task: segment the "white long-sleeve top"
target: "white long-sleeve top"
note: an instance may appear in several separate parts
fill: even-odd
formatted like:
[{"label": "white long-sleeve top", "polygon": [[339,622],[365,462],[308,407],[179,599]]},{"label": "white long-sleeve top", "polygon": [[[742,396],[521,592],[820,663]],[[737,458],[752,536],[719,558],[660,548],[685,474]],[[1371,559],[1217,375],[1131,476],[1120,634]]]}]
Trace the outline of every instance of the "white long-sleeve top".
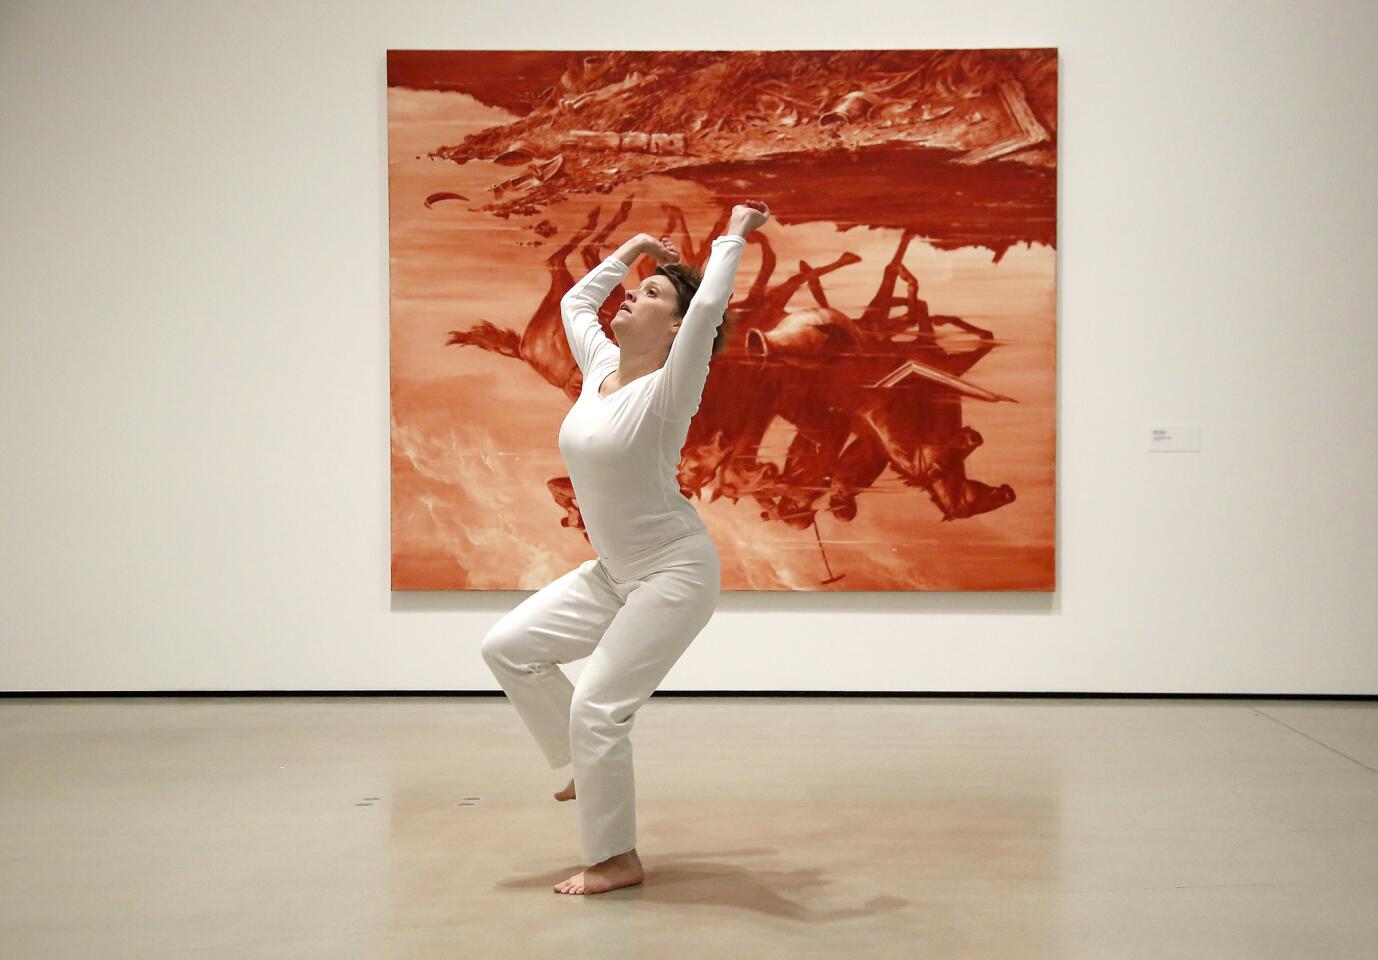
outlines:
[{"label": "white long-sleeve top", "polygon": [[714,239],[700,285],[687,308],[662,368],[628,382],[605,398],[597,392],[604,379],[619,368],[620,350],[603,332],[596,315],[599,307],[630,268],[620,258],[609,256],[574,285],[560,301],[565,334],[584,378],[581,393],[561,424],[558,441],[591,544],[601,557],[616,561],[706,527],[689,499],[681,492],[677,477],[679,460],[691,419],[698,410],[709,370],[712,344],[732,292],[745,241],[741,236],[725,234]]}]

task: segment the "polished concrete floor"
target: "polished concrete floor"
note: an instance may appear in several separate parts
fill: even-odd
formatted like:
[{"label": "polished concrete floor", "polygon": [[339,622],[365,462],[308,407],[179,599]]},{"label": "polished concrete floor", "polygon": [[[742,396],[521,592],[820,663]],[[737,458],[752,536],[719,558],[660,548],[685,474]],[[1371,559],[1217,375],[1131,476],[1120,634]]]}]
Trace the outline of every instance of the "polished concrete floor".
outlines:
[{"label": "polished concrete floor", "polygon": [[587,898],[553,893],[552,885],[580,868],[575,804],[552,799],[570,770],[550,771],[504,698],[329,698],[49,699],[0,701],[0,958],[198,958],[737,958],[971,958],[1374,958],[1378,942],[1378,703],[1325,701],[655,698],[638,714],[634,733],[640,852],[649,876],[643,885]]}]

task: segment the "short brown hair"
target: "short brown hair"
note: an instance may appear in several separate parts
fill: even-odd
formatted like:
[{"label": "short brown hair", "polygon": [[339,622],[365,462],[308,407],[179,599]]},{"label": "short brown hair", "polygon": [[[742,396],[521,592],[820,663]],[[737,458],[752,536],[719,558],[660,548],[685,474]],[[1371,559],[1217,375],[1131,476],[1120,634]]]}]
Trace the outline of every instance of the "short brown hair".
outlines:
[{"label": "short brown hair", "polygon": [[[682,318],[685,314],[702,281],[702,274],[700,270],[680,262],[673,262],[658,266],[653,273],[663,276],[670,280],[676,291],[676,315]],[[717,330],[710,356],[716,356],[728,343],[736,317],[734,311],[726,311],[724,317]]]}]

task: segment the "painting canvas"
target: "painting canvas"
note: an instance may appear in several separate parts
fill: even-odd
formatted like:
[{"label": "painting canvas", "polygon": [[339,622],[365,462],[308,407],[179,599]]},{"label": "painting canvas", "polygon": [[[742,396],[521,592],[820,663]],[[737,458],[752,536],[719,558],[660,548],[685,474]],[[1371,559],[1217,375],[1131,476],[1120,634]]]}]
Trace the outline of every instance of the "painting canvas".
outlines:
[{"label": "painting canvas", "polygon": [[[560,422],[580,391],[580,373],[564,340],[558,301],[574,282],[635,233],[670,234],[691,265],[702,266],[733,205],[751,197],[768,203],[772,221],[747,242],[733,292],[733,340],[714,360],[679,463],[679,485],[703,518],[721,554],[723,590],[1053,590],[1055,561],[1057,51],[1053,49],[852,50],[848,51],[388,51],[387,88],[390,289],[391,553],[393,590],[535,590],[594,555],[555,441]],[[633,286],[656,266],[646,257],[623,282]],[[620,300],[619,287],[602,307],[603,329]]]}]

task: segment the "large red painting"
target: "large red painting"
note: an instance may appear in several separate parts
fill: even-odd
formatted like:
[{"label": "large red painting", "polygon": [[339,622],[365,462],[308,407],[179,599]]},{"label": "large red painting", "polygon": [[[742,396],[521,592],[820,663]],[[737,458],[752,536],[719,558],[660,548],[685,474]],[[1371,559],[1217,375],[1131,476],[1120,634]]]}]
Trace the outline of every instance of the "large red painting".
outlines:
[{"label": "large red painting", "polygon": [[[1057,51],[1053,49],[991,50],[753,51],[388,51],[389,220],[390,224],[392,589],[537,589],[593,555],[556,443],[559,423],[579,392],[580,374],[564,340],[558,301],[573,283],[634,233],[671,234],[688,263],[701,267],[733,204],[755,197],[769,204],[772,222],[751,236],[736,275],[734,341],[715,359],[679,465],[679,479],[720,549],[723,590],[1052,590],[1055,565]],[[656,266],[646,257],[623,282],[633,286]],[[617,288],[603,307],[606,323],[623,294]]]}]

